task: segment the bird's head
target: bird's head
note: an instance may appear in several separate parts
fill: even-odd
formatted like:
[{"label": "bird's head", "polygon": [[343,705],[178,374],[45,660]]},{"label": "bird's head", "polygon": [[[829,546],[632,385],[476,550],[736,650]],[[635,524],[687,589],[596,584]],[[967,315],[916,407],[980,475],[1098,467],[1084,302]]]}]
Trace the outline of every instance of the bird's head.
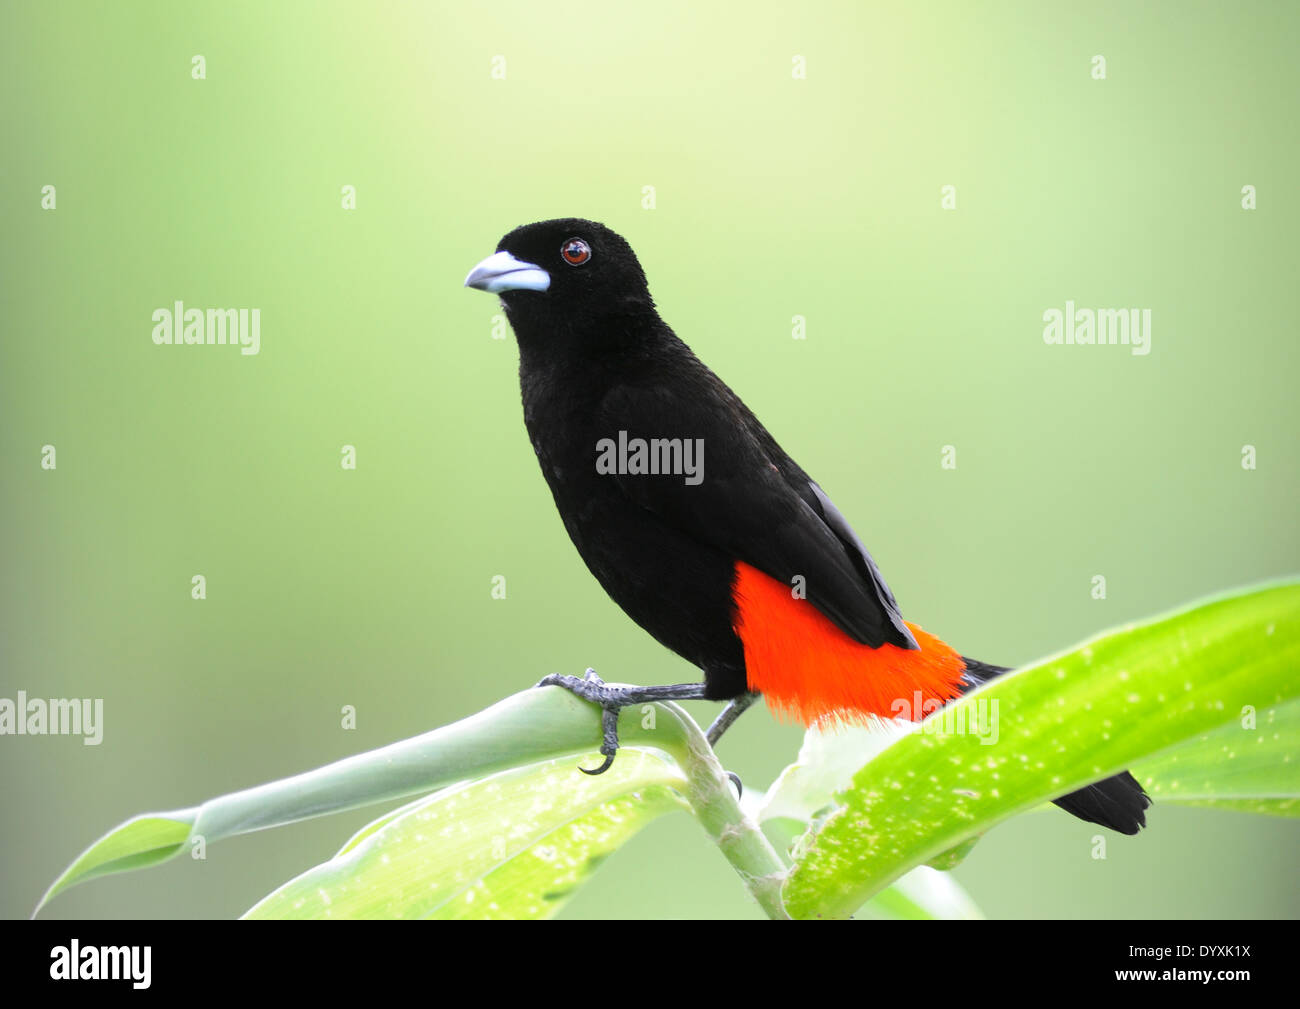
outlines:
[{"label": "bird's head", "polygon": [[498,295],[521,343],[536,337],[604,328],[600,324],[653,312],[654,307],[643,271],[630,245],[620,236],[600,223],[578,218],[565,218],[524,225],[510,232],[497,244],[497,251],[474,267],[465,280],[465,286]]}]

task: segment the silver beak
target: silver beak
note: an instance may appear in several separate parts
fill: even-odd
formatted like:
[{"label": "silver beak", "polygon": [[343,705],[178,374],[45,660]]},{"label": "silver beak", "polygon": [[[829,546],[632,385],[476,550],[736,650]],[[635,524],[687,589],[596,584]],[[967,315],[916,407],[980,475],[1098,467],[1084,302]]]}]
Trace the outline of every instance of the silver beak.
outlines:
[{"label": "silver beak", "polygon": [[507,291],[518,290],[545,291],[549,288],[551,278],[547,272],[537,265],[519,260],[506,251],[500,251],[485,259],[474,267],[465,279],[464,286],[496,294]]}]

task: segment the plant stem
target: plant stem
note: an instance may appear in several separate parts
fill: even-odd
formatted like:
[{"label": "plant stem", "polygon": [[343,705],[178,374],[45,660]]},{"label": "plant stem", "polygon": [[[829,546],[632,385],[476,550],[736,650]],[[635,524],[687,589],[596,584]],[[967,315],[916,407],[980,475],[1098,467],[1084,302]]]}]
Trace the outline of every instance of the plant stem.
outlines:
[{"label": "plant stem", "polygon": [[[683,709],[672,703],[659,703],[659,707],[673,716],[680,739],[670,744],[670,750],[687,775],[689,791],[687,799],[704,829],[736,871],[751,894],[770,919],[788,920],[781,894],[787,871],[785,864],[759,827],[741,808],[732,783],[697,724]],[[640,734],[632,730],[629,737]]]}]

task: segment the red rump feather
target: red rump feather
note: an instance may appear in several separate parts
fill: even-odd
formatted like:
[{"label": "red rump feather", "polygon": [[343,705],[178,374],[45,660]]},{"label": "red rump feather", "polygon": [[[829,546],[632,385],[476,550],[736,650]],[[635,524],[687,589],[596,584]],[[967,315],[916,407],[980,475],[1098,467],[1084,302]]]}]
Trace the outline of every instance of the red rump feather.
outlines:
[{"label": "red rump feather", "polygon": [[960,694],[965,661],[953,648],[915,625],[907,623],[921,650],[908,650],[886,643],[876,649],[853,640],[810,602],[793,596],[791,588],[743,562],[736,562],[733,589],[734,608],[733,627],[743,643],[749,688],[762,692],[774,713],[808,724],[826,721],[863,721],[869,716],[918,720]]}]

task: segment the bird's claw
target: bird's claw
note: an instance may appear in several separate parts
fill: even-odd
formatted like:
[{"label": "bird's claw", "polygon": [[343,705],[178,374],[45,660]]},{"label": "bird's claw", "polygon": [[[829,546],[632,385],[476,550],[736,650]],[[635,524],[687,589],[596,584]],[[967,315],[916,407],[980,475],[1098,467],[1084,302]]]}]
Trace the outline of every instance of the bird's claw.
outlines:
[{"label": "bird's claw", "polygon": [[[706,683],[695,683],[644,687],[608,686],[590,667],[582,678],[553,673],[539,681],[538,686],[559,686],[581,699],[594,704],[602,709],[602,744],[599,751],[607,758],[599,768],[583,770],[590,774],[601,774],[610,767],[619,748],[618,717],[621,709],[635,705],[684,700],[708,700]],[[737,708],[734,702],[728,710]],[[753,695],[746,695],[752,702]],[[727,723],[734,719],[734,713]]]},{"label": "bird's claw", "polygon": [[611,767],[616,755],[612,753],[606,755],[601,765],[595,768],[588,768],[578,765],[578,769],[585,774],[595,776],[603,773]]},{"label": "bird's claw", "polygon": [[602,745],[599,752],[605,757],[602,764],[595,768],[577,767],[583,773],[594,776],[605,773],[612,765],[620,745],[618,737],[618,717],[622,705],[611,703],[611,692],[593,668],[588,668],[582,679],[561,674],[552,674],[542,679],[536,686],[558,685],[580,698],[599,705],[602,709]]}]

